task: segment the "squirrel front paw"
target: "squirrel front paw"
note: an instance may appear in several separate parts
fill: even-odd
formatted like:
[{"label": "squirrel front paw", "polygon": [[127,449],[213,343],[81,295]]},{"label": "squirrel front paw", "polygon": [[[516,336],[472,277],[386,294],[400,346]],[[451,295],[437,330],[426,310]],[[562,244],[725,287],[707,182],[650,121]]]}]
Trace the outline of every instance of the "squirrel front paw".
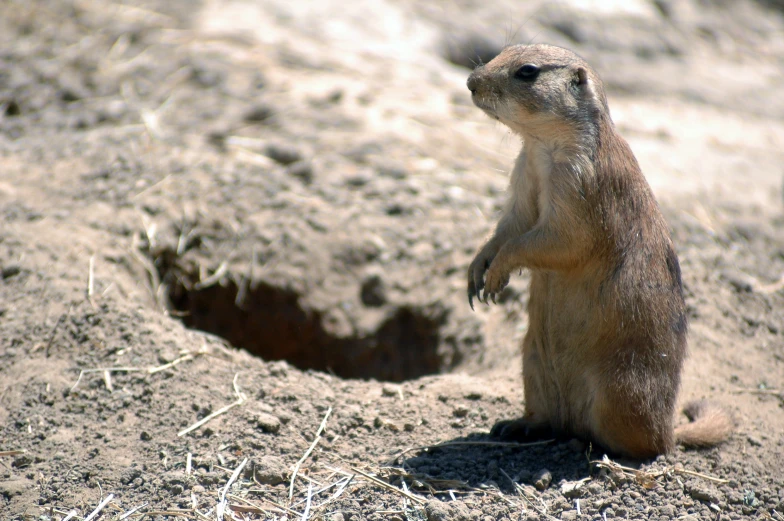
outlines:
[{"label": "squirrel front paw", "polygon": [[484,277],[485,273],[491,265],[496,253],[487,247],[486,247],[478,253],[470,265],[468,271],[468,286],[467,291],[469,304],[473,311],[473,298],[477,297],[480,302],[482,302],[482,290],[485,286]]},{"label": "squirrel front paw", "polygon": [[483,300],[486,304],[489,297],[496,304],[496,296],[508,285],[510,278],[510,274],[509,270],[503,268],[496,257],[496,259],[490,266],[486,273],[484,284]]}]

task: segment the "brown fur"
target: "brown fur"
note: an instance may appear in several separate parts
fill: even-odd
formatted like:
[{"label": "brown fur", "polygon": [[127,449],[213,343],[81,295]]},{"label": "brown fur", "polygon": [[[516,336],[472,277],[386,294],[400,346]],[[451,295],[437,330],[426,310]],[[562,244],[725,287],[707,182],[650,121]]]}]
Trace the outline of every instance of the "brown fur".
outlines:
[{"label": "brown fur", "polygon": [[[627,142],[615,131],[600,78],[583,60],[568,50],[546,45],[510,46],[489,63],[476,69],[467,81],[476,105],[520,135],[525,141],[511,176],[510,198],[493,234],[478,252],[468,271],[468,301],[493,299],[507,284],[511,272],[523,268],[531,269],[528,331],[522,345],[526,415],[516,422],[502,422],[495,431],[505,437],[545,429],[592,440],[620,455],[643,458],[670,451],[676,439],[697,447],[717,443],[728,437],[731,422],[725,412],[715,408],[677,431],[673,429],[674,411],[686,349],[687,322],[679,265],[666,222]],[[523,64],[539,66],[535,77],[520,77]]]}]

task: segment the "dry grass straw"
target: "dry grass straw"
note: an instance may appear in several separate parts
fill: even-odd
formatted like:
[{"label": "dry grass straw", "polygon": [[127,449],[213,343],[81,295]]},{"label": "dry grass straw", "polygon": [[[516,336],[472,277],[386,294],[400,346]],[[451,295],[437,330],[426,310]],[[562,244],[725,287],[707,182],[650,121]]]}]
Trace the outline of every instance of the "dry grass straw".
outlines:
[{"label": "dry grass straw", "polygon": [[26,453],[26,450],[9,450],[5,451],[0,451],[0,457],[5,457],[12,456],[21,455]]},{"label": "dry grass straw", "polygon": [[111,373],[122,372],[122,373],[141,372],[152,375],[164,370],[169,369],[183,362],[192,360],[200,356],[208,354],[205,343],[201,349],[195,352],[187,351],[182,351],[180,356],[171,362],[158,366],[146,368],[125,366],[82,369],[76,381],[69,391],[71,393],[75,392],[85,374],[101,373],[107,388],[111,393],[113,390],[113,386],[111,378]]},{"label": "dry grass straw", "polygon": [[228,270],[228,261],[223,261],[212,275],[198,282],[193,285],[193,289],[196,290],[204,289],[212,286],[218,283],[224,276]]},{"label": "dry grass straw", "polygon": [[[159,312],[166,314],[168,309],[165,297],[166,291],[166,287],[162,283],[158,272],[152,260],[145,254],[140,234],[138,232],[133,234],[132,245],[129,251],[131,255],[143,268],[147,273],[147,288]],[[147,251],[154,251],[155,224],[152,224],[144,229],[147,236]]]},{"label": "dry grass straw", "polygon": [[[512,483],[516,491],[528,506],[534,510],[542,517],[549,520],[556,520],[558,519],[548,514],[546,505],[540,497],[533,497],[527,492],[525,488],[521,486],[506,473],[503,469],[499,467],[499,471]],[[535,503],[536,500],[539,504]]]},{"label": "dry grass straw", "polygon": [[290,482],[289,493],[289,500],[290,502],[293,496],[294,485],[297,475],[302,464],[309,456],[320,440],[322,434],[326,427],[326,423],[333,409],[330,407],[324,417],[317,431],[315,438],[307,450],[294,467]]},{"label": "dry grass straw", "polygon": [[98,506],[95,508],[91,514],[84,518],[84,521],[91,521],[96,518],[110,501],[114,498],[114,494],[109,494],[104,500],[100,502]]},{"label": "dry grass straw", "polygon": [[779,291],[784,290],[784,274],[778,280],[770,284],[760,284],[757,287],[753,288],[762,293],[767,294],[775,293]]},{"label": "dry grass straw", "polygon": [[306,521],[308,518],[310,512],[313,493],[312,487],[312,483],[309,483],[308,487],[308,491],[305,510],[302,515],[301,521]]},{"label": "dry grass straw", "polygon": [[749,388],[748,388],[738,389],[733,391],[733,394],[743,394],[764,395],[768,395],[773,396],[784,402],[784,391],[776,389]]},{"label": "dry grass straw", "polygon": [[91,255],[89,259],[88,275],[87,294],[87,298],[94,307],[93,299],[94,289],[94,273],[95,255]]},{"label": "dry grass straw", "polygon": [[118,521],[122,521],[134,514],[141,509],[145,507],[150,503],[146,502],[139,505],[137,506],[132,508],[121,515],[118,519]]},{"label": "dry grass straw", "polygon": [[224,513],[228,506],[227,495],[231,487],[238,478],[243,469],[248,462],[248,458],[245,458],[237,467],[233,472],[220,494],[220,497],[216,506],[216,517],[217,521],[222,521]]},{"label": "dry grass straw", "polygon": [[424,505],[425,501],[423,498],[414,495],[409,492],[402,490],[370,474],[356,468],[352,469],[352,470],[371,482],[379,486],[402,496],[420,505]]},{"label": "dry grass straw", "polygon": [[225,413],[231,409],[244,403],[247,399],[246,395],[239,390],[237,383],[239,373],[236,373],[233,380],[233,385],[235,396],[237,396],[237,400],[210,414],[189,427],[177,433],[177,436],[180,437],[193,431],[212,420],[212,419]]},{"label": "dry grass straw", "polygon": [[729,483],[729,480],[719,478],[681,468],[677,466],[669,466],[659,470],[641,470],[621,465],[612,461],[605,455],[602,460],[595,460],[590,462],[601,468],[606,469],[613,473],[622,475],[633,478],[642,486],[649,489],[658,486],[657,481],[660,477],[675,474],[701,478],[715,483],[722,484]]},{"label": "dry grass straw", "polygon": [[[280,510],[282,512],[287,512],[298,517],[302,515],[301,514],[292,509],[273,500],[269,498],[263,497],[262,496],[261,500],[266,502]],[[235,496],[232,496],[232,499],[239,499]],[[249,490],[249,492],[257,492],[254,490]],[[246,499],[242,500],[246,502],[250,502]]]}]

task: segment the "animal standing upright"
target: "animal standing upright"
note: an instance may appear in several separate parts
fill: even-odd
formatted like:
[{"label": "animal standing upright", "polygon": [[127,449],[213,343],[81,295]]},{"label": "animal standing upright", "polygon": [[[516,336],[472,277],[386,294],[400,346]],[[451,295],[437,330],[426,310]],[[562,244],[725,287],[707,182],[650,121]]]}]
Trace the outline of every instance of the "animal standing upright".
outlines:
[{"label": "animal standing upright", "polygon": [[713,445],[726,439],[733,427],[730,416],[721,408],[702,402],[689,405],[686,411],[693,421],[674,430],[673,422],[687,342],[687,320],[679,264],[667,224],[630,148],[614,127],[601,80],[586,62],[569,50],[542,44],[506,47],[494,60],[474,70],[466,83],[476,106],[523,138],[524,144],[512,171],[508,200],[493,233],[480,248],[468,270],[468,300],[494,301],[515,270],[530,268],[529,326],[522,345],[525,409],[523,418],[497,423],[492,434],[508,439],[534,436],[546,431],[593,440],[616,454],[642,459],[670,451],[676,441],[691,446]]}]

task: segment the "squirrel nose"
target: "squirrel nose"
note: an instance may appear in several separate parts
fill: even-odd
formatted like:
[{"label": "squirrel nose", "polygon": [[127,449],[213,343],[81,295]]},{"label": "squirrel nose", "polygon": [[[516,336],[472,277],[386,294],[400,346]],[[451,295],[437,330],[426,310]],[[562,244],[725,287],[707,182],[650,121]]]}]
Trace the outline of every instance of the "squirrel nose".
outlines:
[{"label": "squirrel nose", "polygon": [[476,94],[481,85],[483,77],[484,69],[484,65],[480,65],[473,70],[469,77],[467,81],[467,87],[472,94]]},{"label": "squirrel nose", "polygon": [[476,92],[478,85],[478,80],[475,73],[472,73],[469,77],[467,81],[467,87],[472,94]]}]

